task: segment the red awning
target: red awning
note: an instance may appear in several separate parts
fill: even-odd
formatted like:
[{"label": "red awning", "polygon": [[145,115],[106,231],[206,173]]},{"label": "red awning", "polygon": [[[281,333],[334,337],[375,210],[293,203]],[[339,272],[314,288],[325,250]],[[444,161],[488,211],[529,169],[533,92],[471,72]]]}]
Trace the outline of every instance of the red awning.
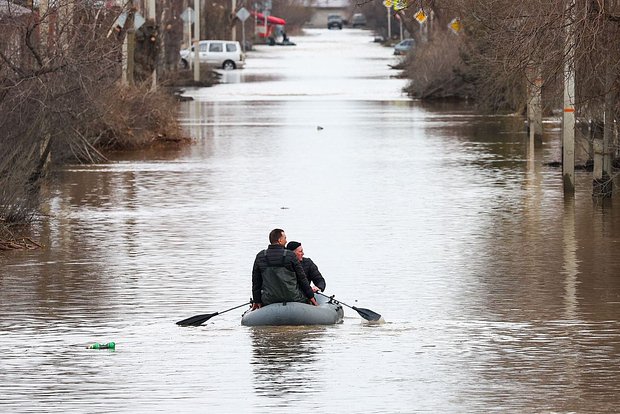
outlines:
[{"label": "red awning", "polygon": [[[267,15],[267,23],[273,25],[284,25],[287,23],[284,19],[269,15],[268,17]],[[252,12],[252,15],[256,16],[259,20],[263,20],[264,22],[264,15],[261,13]]]}]

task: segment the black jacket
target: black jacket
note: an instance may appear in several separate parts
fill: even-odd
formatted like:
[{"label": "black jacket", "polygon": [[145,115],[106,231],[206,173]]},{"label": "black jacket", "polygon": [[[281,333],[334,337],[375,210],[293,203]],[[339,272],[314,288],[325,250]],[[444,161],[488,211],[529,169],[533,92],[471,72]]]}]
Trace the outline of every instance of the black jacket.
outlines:
[{"label": "black jacket", "polygon": [[311,282],[322,291],[324,291],[326,287],[326,283],[316,264],[309,258],[303,257],[301,263],[302,267],[307,278],[309,282]]},{"label": "black jacket", "polygon": [[284,254],[284,267],[291,271],[295,272],[299,286],[304,295],[309,299],[314,297],[314,294],[302,267],[295,254],[291,251],[284,249],[284,247],[278,244],[268,245],[266,257],[263,251],[259,252],[255,259],[252,272],[252,295],[255,303],[262,303],[261,295],[262,281],[262,273],[268,266],[267,259],[271,262],[280,262]]}]

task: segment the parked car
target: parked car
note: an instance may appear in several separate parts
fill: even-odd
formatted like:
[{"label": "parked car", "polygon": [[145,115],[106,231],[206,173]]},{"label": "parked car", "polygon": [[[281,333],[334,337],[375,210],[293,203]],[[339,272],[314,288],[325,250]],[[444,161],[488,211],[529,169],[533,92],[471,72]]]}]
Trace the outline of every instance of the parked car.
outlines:
[{"label": "parked car", "polygon": [[353,28],[360,27],[365,27],[367,23],[367,21],[365,15],[361,13],[356,13],[352,16],[351,23],[351,24]]},{"label": "parked car", "polygon": [[[240,43],[236,41],[214,40],[201,40],[199,43],[199,59],[201,63],[205,63],[211,66],[227,70],[245,67],[245,56],[241,48]],[[180,51],[181,61],[181,66],[187,69],[194,58],[194,46]]]},{"label": "parked car", "polygon": [[405,55],[414,45],[414,39],[409,38],[403,40],[394,46],[394,55]]},{"label": "parked car", "polygon": [[340,30],[342,29],[344,22],[343,23],[343,18],[339,15],[329,15],[328,18],[327,27],[328,29],[332,29],[336,28]]}]

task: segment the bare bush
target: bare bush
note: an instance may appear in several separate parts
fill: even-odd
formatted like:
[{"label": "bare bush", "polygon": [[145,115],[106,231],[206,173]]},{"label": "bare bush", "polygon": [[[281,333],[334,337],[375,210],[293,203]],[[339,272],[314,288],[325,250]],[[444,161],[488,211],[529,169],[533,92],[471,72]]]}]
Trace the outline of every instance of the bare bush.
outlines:
[{"label": "bare bush", "polygon": [[67,1],[57,3],[58,7],[37,13],[2,0],[0,30],[3,34],[0,46],[0,111],[3,115],[0,119],[0,128],[3,132],[0,150],[0,216],[6,222],[24,221],[31,217],[38,203],[38,185],[51,149],[55,148],[54,158],[60,159],[66,155],[63,143],[78,143],[82,146],[87,145],[86,139],[79,131],[79,125],[90,117],[93,99],[109,88],[119,77],[119,50],[115,41],[103,37],[113,17],[76,3]]},{"label": "bare bush", "polygon": [[461,68],[465,65],[461,56],[462,45],[459,38],[453,34],[444,32],[437,35],[432,43],[424,43],[417,47],[414,54],[408,55],[405,65],[405,76],[410,80],[405,90],[413,98],[424,99],[466,98],[475,96],[474,83],[466,81]]},{"label": "bare bush", "polygon": [[[40,200],[39,185],[45,173],[45,163],[72,160],[91,162],[105,159],[101,149],[134,147],[168,139],[175,141],[180,138],[180,130],[174,111],[168,110],[176,104],[161,92],[150,92],[138,86],[132,89],[125,89],[119,85],[121,70],[121,40],[116,33],[110,31],[113,22],[122,10],[118,8],[105,9],[93,7],[93,3],[71,0],[56,0],[53,7],[45,8],[46,2],[42,1],[40,9],[36,12],[4,0],[0,1],[0,114],[0,225],[5,227],[12,223],[28,221],[35,213]],[[154,67],[155,56],[147,55],[146,71]]]},{"label": "bare bush", "polygon": [[105,91],[95,100],[94,105],[97,115],[91,122],[84,125],[80,129],[82,136],[96,137],[93,146],[103,150],[112,150],[133,149],[152,145],[157,142],[187,142],[188,138],[181,134],[176,112],[169,109],[175,107],[176,102],[173,97],[159,90],[154,91],[147,87],[126,87],[115,84],[110,90]]},{"label": "bare bush", "polygon": [[[445,52],[444,40],[437,32],[448,32],[447,23],[454,18],[460,18],[464,29],[459,33],[460,41],[461,61],[454,72],[465,82],[471,82],[475,93],[466,95],[475,98],[481,106],[495,110],[507,109],[521,112],[527,103],[526,86],[531,80],[526,77],[527,70],[538,70],[542,77],[543,102],[548,111],[560,104],[563,92],[561,87],[564,74],[564,65],[568,33],[574,33],[576,40],[574,49],[577,80],[577,110],[579,115],[602,119],[603,99],[610,93],[616,95],[619,86],[617,74],[620,63],[620,45],[616,41],[620,24],[620,7],[617,1],[603,0],[577,0],[572,8],[566,8],[569,3],[550,0],[529,0],[517,2],[506,0],[428,0],[414,4],[402,13],[408,22],[413,21],[413,15],[420,7],[433,16],[433,20],[429,23],[433,30],[429,35],[429,43]],[[408,73],[419,79],[436,77],[434,65],[415,63]],[[424,45],[416,59],[427,58],[434,59],[442,68],[446,57],[429,55]],[[412,81],[412,91],[414,95],[425,96],[423,86],[415,86]],[[413,67],[428,73],[417,74]],[[441,90],[437,98],[446,93]]]}]

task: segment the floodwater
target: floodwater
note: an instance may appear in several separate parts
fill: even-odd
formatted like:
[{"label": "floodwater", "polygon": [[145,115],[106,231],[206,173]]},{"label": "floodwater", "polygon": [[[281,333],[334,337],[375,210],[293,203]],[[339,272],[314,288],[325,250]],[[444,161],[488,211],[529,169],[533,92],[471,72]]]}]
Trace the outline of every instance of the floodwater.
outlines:
[{"label": "floodwater", "polygon": [[[260,47],[248,54],[248,68],[224,74],[224,85],[186,92],[196,100],[182,104],[180,119],[197,143],[183,149],[130,154],[111,164],[70,166],[56,171],[44,217],[34,228],[45,249],[7,252],[0,254],[0,411],[10,413],[208,412],[213,413],[288,413],[301,410],[334,413],[491,412],[614,412],[620,402],[620,217],[617,198],[602,203],[591,198],[591,173],[578,171],[575,198],[564,198],[560,171],[544,164],[560,158],[557,121],[548,120],[542,145],[530,145],[520,117],[480,116],[464,105],[426,105],[408,100],[400,91],[405,81],[393,77],[391,50],[372,43],[371,33],[360,30],[329,31],[316,29],[293,39],[297,47]],[[177,327],[175,321],[197,314],[223,311],[249,301],[252,258],[267,245],[267,233],[276,226],[286,230],[289,240],[302,241],[307,256],[314,259],[327,280],[327,291],[349,305],[367,308],[384,315],[382,323],[370,324],[347,307],[343,324],[324,327],[247,328],[240,325],[241,309],[219,314],[197,329]],[[116,341],[116,351],[85,349],[90,343]]]}]

